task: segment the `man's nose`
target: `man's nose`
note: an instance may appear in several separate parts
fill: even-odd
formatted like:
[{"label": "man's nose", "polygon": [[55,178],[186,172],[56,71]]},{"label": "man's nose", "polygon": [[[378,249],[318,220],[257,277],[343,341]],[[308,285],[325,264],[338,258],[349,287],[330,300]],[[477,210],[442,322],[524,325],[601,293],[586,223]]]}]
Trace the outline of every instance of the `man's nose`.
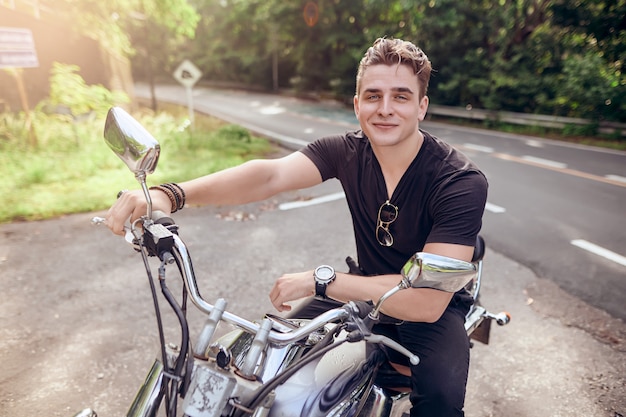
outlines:
[{"label": "man's nose", "polygon": [[384,97],[380,100],[378,110],[379,115],[383,116],[387,116],[391,115],[393,111],[391,101],[388,97]]}]

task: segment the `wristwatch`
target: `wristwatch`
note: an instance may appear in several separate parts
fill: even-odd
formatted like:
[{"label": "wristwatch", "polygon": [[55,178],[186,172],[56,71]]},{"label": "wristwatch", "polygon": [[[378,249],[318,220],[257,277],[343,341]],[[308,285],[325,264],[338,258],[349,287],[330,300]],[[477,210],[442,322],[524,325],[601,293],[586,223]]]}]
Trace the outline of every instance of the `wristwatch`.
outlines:
[{"label": "wristwatch", "polygon": [[330,266],[326,265],[322,265],[317,267],[314,271],[315,289],[315,296],[326,299],[326,290],[327,286],[335,280],[336,276],[334,269]]}]

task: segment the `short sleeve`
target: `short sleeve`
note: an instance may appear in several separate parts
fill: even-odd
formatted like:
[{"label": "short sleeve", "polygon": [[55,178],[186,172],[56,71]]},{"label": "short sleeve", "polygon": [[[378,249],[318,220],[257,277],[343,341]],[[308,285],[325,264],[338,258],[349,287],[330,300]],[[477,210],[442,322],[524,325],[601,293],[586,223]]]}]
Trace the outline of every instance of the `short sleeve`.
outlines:
[{"label": "short sleeve", "polygon": [[482,219],[487,197],[488,183],[483,174],[477,170],[469,170],[455,173],[440,184],[431,202],[430,209],[433,220],[433,226],[426,243],[447,243],[474,246],[478,234],[482,226]]}]

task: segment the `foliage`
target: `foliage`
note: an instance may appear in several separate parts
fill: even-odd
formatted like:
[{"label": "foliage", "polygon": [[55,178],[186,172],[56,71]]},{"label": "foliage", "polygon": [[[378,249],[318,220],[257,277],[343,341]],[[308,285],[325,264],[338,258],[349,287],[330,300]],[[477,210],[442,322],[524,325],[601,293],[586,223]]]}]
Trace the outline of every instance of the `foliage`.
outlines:
[{"label": "foliage", "polygon": [[[415,42],[427,52],[435,68],[429,94],[433,103],[532,113],[542,113],[619,121],[625,121],[626,79],[622,70],[626,41],[626,0],[509,0],[460,2],[456,0],[432,0],[421,2],[405,0],[365,0],[349,2],[337,0],[315,0],[320,16],[314,25],[308,27],[303,18],[304,2],[285,2],[281,0],[191,0],[202,17],[198,25],[196,40],[187,44],[175,58],[179,62],[184,56],[200,66],[207,80],[258,86],[268,89],[277,87],[317,93],[330,92],[343,99],[349,99],[353,93],[356,68],[365,49],[379,36],[400,37]],[[588,87],[572,101],[582,77]]]},{"label": "foliage", "polygon": [[73,118],[95,112],[99,114],[105,114],[107,109],[115,104],[130,103],[129,97],[123,92],[113,92],[101,85],[87,85],[84,80],[78,73],[80,69],[79,66],[63,64],[55,62],[51,71],[50,84],[50,91],[48,100],[42,104],[51,111],[58,114],[66,114]]},{"label": "foliage", "polygon": [[178,65],[176,52],[187,40],[195,38],[196,28],[200,17],[193,7],[184,0],[167,0],[163,1],[143,2],[140,8],[142,18],[126,19],[122,24],[130,38],[137,54],[133,62],[133,69],[135,73],[146,78],[152,83],[154,78],[154,74],[157,69],[170,73],[174,71],[174,66]]},{"label": "foliage", "polygon": [[608,116],[612,113],[620,110],[619,102],[622,101],[621,112],[626,111],[626,102],[623,97],[624,89],[620,98],[619,80],[614,73],[607,71],[600,56],[593,54],[582,55],[571,55],[564,60],[563,69],[561,76],[562,82],[555,101],[558,106],[568,110],[568,116],[583,114],[595,120],[600,120],[603,116]]},{"label": "foliage", "polygon": [[[107,1],[89,0],[40,0],[41,4],[46,5],[58,15],[62,16],[62,20],[79,32],[99,41],[102,46],[110,53],[117,56],[134,56],[139,49],[145,51],[146,47],[157,54],[171,54],[173,49],[185,39],[193,38],[198,21],[200,17],[187,0],[111,0]],[[146,35],[139,39],[133,39],[133,33],[142,32]]]},{"label": "foliage", "polygon": [[[20,138],[24,123],[24,114],[0,113],[0,174],[4,180],[0,184],[0,193],[5,196],[4,204],[0,208],[0,223],[19,220],[37,220],[66,214],[102,210],[109,207],[118,190],[138,188],[138,184],[126,167],[109,149],[101,138],[105,113],[99,113],[92,119],[85,119],[77,122],[76,127],[80,132],[81,146],[77,147],[72,142],[60,138],[71,137],[72,127],[57,117],[38,111],[33,111],[41,132],[54,132],[54,136],[47,139],[44,145],[35,150],[26,148]],[[235,165],[268,152],[270,148],[268,141],[251,136],[240,128],[225,126],[215,119],[199,116],[193,131],[185,127],[186,108],[175,113],[165,112],[160,113],[144,112],[134,115],[161,142],[162,152],[157,171],[148,178],[151,184],[172,181],[182,181]]]}]

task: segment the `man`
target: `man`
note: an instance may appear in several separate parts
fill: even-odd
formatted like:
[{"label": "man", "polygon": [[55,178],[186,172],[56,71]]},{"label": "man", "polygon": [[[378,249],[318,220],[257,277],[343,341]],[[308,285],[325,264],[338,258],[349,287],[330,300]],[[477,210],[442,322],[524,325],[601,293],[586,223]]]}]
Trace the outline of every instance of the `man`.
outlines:
[{"label": "man", "polygon": [[[483,174],[464,156],[448,145],[419,128],[419,122],[425,118],[429,101],[426,95],[431,69],[427,56],[412,43],[396,39],[378,39],[367,51],[359,65],[354,109],[362,130],[320,139],[297,152],[279,159],[250,161],[239,166],[180,184],[166,184],[152,189],[153,208],[168,212],[183,208],[185,199],[190,204],[241,204],[265,199],[281,192],[314,186],[330,178],[338,178],[343,186],[353,221],[360,274],[341,273],[326,269],[327,277],[321,277],[322,271],[308,271],[284,275],[278,278],[270,292],[271,303],[280,311],[291,311],[290,302],[314,295],[342,302],[353,300],[376,300],[400,281],[399,270],[415,252],[423,251],[469,261],[479,232],[487,193],[487,182]],[[410,367],[412,416],[462,416],[469,361],[469,342],[463,324],[471,299],[464,291],[455,294],[429,289],[407,289],[396,294],[384,304],[382,311],[391,323],[378,325],[378,329],[398,341],[420,357],[420,364]],[[107,224],[116,233],[121,234],[125,220],[139,218],[146,210],[142,192],[129,192],[123,194],[107,215]],[[399,358],[392,357],[396,369],[409,371]],[[320,300],[305,304],[304,310],[320,308]]]}]

